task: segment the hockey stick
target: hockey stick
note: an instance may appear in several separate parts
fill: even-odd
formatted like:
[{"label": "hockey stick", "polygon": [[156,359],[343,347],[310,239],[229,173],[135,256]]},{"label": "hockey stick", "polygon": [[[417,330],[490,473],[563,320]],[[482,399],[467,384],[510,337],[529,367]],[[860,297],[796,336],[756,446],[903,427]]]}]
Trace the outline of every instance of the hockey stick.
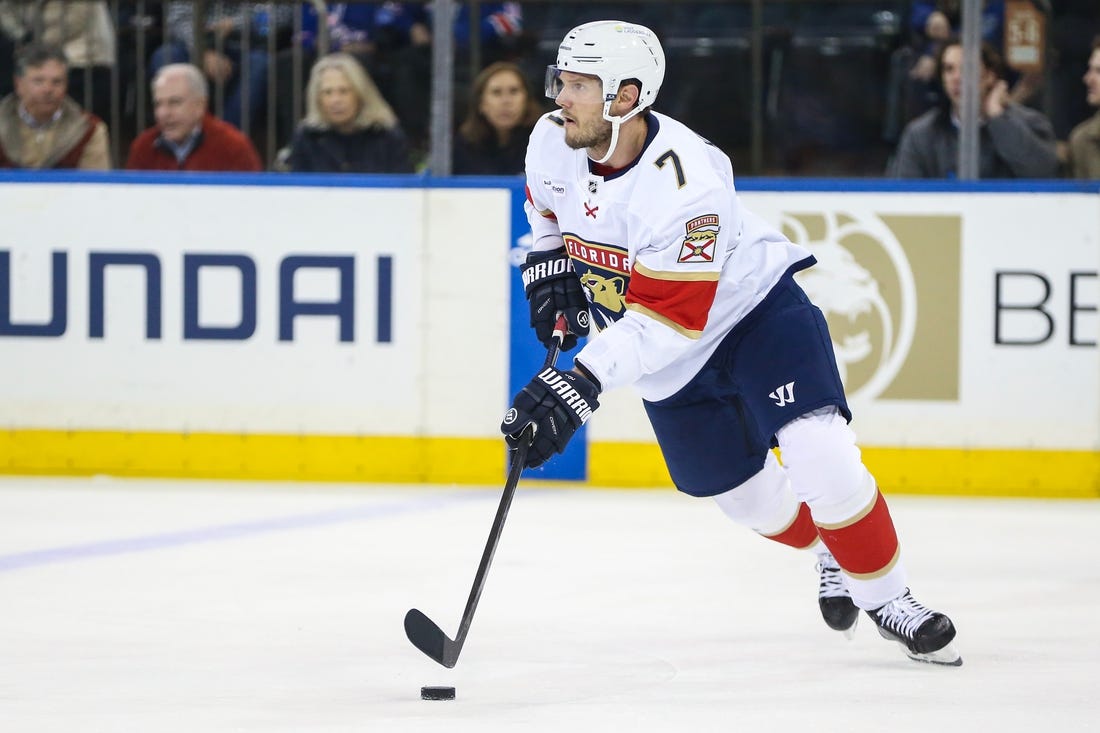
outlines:
[{"label": "hockey stick", "polygon": [[[512,454],[509,472],[492,527],[469,595],[456,638],[452,640],[430,619],[418,609],[410,609],[404,619],[405,632],[411,643],[436,662],[448,668],[454,667],[463,646],[485,583],[486,577],[496,549],[533,437],[534,425],[528,425],[522,433],[517,447]],[[554,366],[567,330],[564,317],[559,317],[553,335],[554,341],[548,350],[543,369]]]}]

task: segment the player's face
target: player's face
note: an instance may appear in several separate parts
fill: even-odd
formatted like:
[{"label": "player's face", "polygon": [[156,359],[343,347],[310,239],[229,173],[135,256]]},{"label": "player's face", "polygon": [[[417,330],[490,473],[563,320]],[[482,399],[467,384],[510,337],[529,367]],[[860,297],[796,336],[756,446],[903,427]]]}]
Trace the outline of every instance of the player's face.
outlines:
[{"label": "player's face", "polygon": [[565,141],[572,149],[599,148],[610,145],[612,124],[603,118],[603,90],[602,83],[597,77],[563,71],[559,74],[562,86],[555,100],[561,110],[560,115],[565,123]]},{"label": "player's face", "polygon": [[1087,101],[1089,105],[1096,107],[1100,107],[1100,48],[1093,51],[1090,57],[1088,68],[1083,78],[1087,91]]},{"label": "player's face", "polygon": [[67,86],[67,69],[65,65],[55,60],[48,60],[39,66],[27,68],[23,76],[15,76],[15,92],[28,113],[40,121],[47,121],[57,112],[66,94]]}]

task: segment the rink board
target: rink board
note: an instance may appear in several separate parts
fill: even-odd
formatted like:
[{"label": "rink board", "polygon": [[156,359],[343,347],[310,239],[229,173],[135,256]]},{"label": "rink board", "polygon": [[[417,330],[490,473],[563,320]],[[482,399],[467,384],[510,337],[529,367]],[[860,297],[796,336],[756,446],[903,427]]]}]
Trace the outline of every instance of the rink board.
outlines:
[{"label": "rink board", "polygon": [[[506,458],[495,429],[510,397],[544,355],[530,334],[515,267],[527,245],[520,184],[504,179],[442,181],[412,177],[33,175],[0,176],[0,354],[0,471],[13,472],[492,484],[501,481]],[[907,492],[1100,497],[1100,366],[1097,349],[1100,200],[1096,189],[1071,184],[946,186],[752,180],[740,183],[745,204],[814,252],[820,261],[801,282],[828,317],[866,460],[884,488]],[[531,477],[622,486],[670,485],[638,400],[626,390],[601,397],[603,407],[568,453]]]}]

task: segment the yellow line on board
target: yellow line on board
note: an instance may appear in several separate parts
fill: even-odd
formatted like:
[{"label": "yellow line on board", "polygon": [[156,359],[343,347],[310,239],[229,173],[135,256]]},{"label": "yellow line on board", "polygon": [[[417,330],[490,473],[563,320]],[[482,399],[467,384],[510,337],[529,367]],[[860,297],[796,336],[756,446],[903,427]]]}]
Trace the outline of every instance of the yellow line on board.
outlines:
[{"label": "yellow line on board", "polygon": [[188,434],[102,431],[0,430],[0,472],[12,474],[154,476],[161,477],[417,483],[499,484],[505,470],[506,454],[503,442],[495,439],[290,435],[248,435],[201,433]]},{"label": "yellow line on board", "polygon": [[[1093,451],[1066,451],[864,447],[862,451],[864,461],[885,493],[939,495],[1059,498],[1100,498],[1100,453]],[[593,486],[651,487],[666,488],[673,486],[657,445],[645,443],[596,443],[589,447],[589,484]]]},{"label": "yellow line on board", "polygon": [[[490,438],[277,435],[197,433],[190,434],[104,431],[0,430],[0,474],[152,476],[156,477],[373,482],[377,483],[496,484],[503,482],[507,458],[501,440]],[[940,495],[1059,498],[1100,498],[1100,451],[1064,451],[864,447],[862,457],[885,493]],[[673,485],[656,444],[599,442],[589,445],[588,487],[669,488]]]}]

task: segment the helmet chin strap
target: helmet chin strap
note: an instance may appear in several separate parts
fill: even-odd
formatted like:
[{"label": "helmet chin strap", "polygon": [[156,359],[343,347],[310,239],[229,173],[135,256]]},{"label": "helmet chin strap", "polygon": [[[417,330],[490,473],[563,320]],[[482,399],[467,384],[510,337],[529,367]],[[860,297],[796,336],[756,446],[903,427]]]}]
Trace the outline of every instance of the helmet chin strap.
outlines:
[{"label": "helmet chin strap", "polygon": [[600,159],[593,162],[600,164],[605,163],[613,154],[617,145],[620,127],[622,119],[618,117],[608,119],[610,120],[612,127],[612,131],[610,143],[606,154]]},{"label": "helmet chin strap", "polygon": [[607,153],[600,159],[593,161],[598,164],[602,164],[611,158],[615,151],[618,141],[621,124],[644,110],[637,106],[624,116],[614,116],[610,115],[611,101],[605,103],[603,115],[604,119],[610,122],[612,126],[612,133],[610,142]]}]

